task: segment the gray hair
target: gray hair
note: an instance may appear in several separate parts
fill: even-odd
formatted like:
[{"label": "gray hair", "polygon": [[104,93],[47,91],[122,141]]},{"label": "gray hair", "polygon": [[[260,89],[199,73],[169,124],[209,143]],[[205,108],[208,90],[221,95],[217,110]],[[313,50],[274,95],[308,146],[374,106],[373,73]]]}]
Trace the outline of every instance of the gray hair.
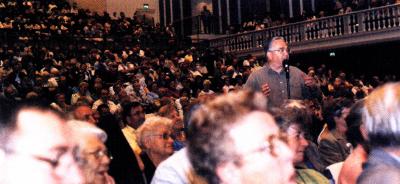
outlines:
[{"label": "gray hair", "polygon": [[369,141],[372,147],[383,147],[400,146],[400,83],[388,83],[383,86],[376,89],[367,97],[365,101],[365,105],[363,109],[364,114],[363,117],[368,133]]},{"label": "gray hair", "polygon": [[91,135],[95,136],[100,139],[103,143],[107,140],[107,135],[103,130],[99,128],[94,125],[84,121],[74,120],[69,120],[67,123],[71,130],[74,136],[78,140],[83,136]]},{"label": "gray hair", "polygon": [[159,116],[156,116],[158,115],[147,118],[146,118],[145,122],[137,129],[136,133],[138,145],[144,150],[146,149],[144,145],[144,144],[146,140],[149,136],[154,134],[158,130],[162,127],[165,127],[169,129],[172,127],[172,120],[168,118]]}]

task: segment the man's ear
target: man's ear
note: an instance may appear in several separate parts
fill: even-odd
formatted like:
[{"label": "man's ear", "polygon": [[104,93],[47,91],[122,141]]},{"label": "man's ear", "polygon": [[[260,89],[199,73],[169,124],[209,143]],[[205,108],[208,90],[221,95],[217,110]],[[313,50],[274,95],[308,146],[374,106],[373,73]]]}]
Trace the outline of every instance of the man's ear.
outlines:
[{"label": "man's ear", "polygon": [[269,52],[267,51],[265,55],[265,56],[268,62],[270,60],[271,56],[271,52]]},{"label": "man's ear", "polygon": [[226,162],[228,163],[219,164],[216,169],[216,173],[219,178],[221,182],[221,184],[239,184],[241,181],[240,176],[240,172],[238,168],[234,163],[230,162]]},{"label": "man's ear", "polygon": [[152,141],[150,137],[146,137],[143,142],[144,145],[143,145],[146,150],[148,148],[151,147],[151,141]]}]

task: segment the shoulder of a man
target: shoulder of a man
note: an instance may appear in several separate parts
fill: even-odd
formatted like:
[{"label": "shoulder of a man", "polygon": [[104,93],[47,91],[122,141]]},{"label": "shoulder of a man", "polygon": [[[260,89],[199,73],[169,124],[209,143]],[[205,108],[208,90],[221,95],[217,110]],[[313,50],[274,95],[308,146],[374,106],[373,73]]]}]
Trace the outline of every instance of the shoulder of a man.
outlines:
[{"label": "shoulder of a man", "polygon": [[398,184],[400,180],[400,169],[389,165],[383,164],[373,164],[375,165],[371,165],[362,172],[360,176],[357,180],[357,184],[374,184],[378,183],[393,184]]},{"label": "shoulder of a man", "polygon": [[256,90],[261,87],[259,85],[257,82],[258,82],[260,78],[268,78],[268,72],[267,74],[268,68],[264,66],[264,67],[261,68],[252,72],[249,76],[245,84],[244,85],[245,88],[248,88],[254,90]]}]

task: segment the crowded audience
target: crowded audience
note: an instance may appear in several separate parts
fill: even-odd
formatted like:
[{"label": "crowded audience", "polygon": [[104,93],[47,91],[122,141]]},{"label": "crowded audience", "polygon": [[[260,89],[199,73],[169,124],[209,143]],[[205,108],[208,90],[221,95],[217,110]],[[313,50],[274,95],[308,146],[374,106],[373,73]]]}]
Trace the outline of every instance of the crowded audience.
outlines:
[{"label": "crowded audience", "polygon": [[[289,48],[283,37],[274,37],[265,48],[265,59],[250,55],[240,58],[198,45],[184,45],[171,28],[152,24],[136,16],[127,17],[123,14],[100,14],[81,9],[64,1],[23,0],[0,1],[0,35],[0,183],[85,183],[89,184],[138,183],[262,183],[366,183],[370,181],[386,183],[396,183],[399,169],[396,127],[399,127],[399,83],[386,84],[398,80],[396,75],[359,76],[324,64],[317,66],[290,65],[292,87],[286,84],[285,70],[282,64],[289,56]],[[268,72],[268,78],[261,78],[262,72]]]}]

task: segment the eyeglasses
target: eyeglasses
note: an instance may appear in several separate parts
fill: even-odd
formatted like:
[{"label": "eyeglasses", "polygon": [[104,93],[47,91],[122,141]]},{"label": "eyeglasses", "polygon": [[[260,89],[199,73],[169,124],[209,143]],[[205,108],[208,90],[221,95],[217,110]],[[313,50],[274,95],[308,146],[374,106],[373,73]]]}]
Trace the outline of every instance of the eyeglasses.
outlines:
[{"label": "eyeglasses", "polygon": [[168,140],[169,138],[173,138],[173,135],[169,133],[165,133],[161,134],[153,134],[148,136],[158,136],[163,138],[161,139]]},{"label": "eyeglasses", "polygon": [[18,152],[14,150],[9,149],[5,149],[5,150],[7,154],[11,154],[19,156],[28,157],[48,165],[54,170],[59,167],[61,162],[61,158],[65,155],[66,150],[59,153],[53,158],[45,156],[31,154],[29,153]]},{"label": "eyeglasses", "polygon": [[[247,157],[256,154],[263,153],[267,153],[273,156],[273,157],[277,157],[278,155],[277,150],[279,146],[282,146],[282,144],[287,143],[287,135],[284,133],[280,133],[278,134],[272,135],[268,136],[268,137],[264,143],[260,146],[259,147],[247,152],[248,153],[242,154],[241,153],[241,157]],[[235,159],[235,164],[240,165],[241,165],[240,159]]]},{"label": "eyeglasses", "polygon": [[284,53],[286,51],[288,53],[290,53],[290,49],[287,47],[288,48],[283,48],[273,49],[267,50],[270,52],[275,52]]},{"label": "eyeglasses", "polygon": [[88,152],[85,154],[92,155],[93,155],[96,160],[100,160],[99,159],[104,157],[105,156],[109,158],[111,161],[113,158],[109,152],[108,150],[98,150],[93,152]]}]

